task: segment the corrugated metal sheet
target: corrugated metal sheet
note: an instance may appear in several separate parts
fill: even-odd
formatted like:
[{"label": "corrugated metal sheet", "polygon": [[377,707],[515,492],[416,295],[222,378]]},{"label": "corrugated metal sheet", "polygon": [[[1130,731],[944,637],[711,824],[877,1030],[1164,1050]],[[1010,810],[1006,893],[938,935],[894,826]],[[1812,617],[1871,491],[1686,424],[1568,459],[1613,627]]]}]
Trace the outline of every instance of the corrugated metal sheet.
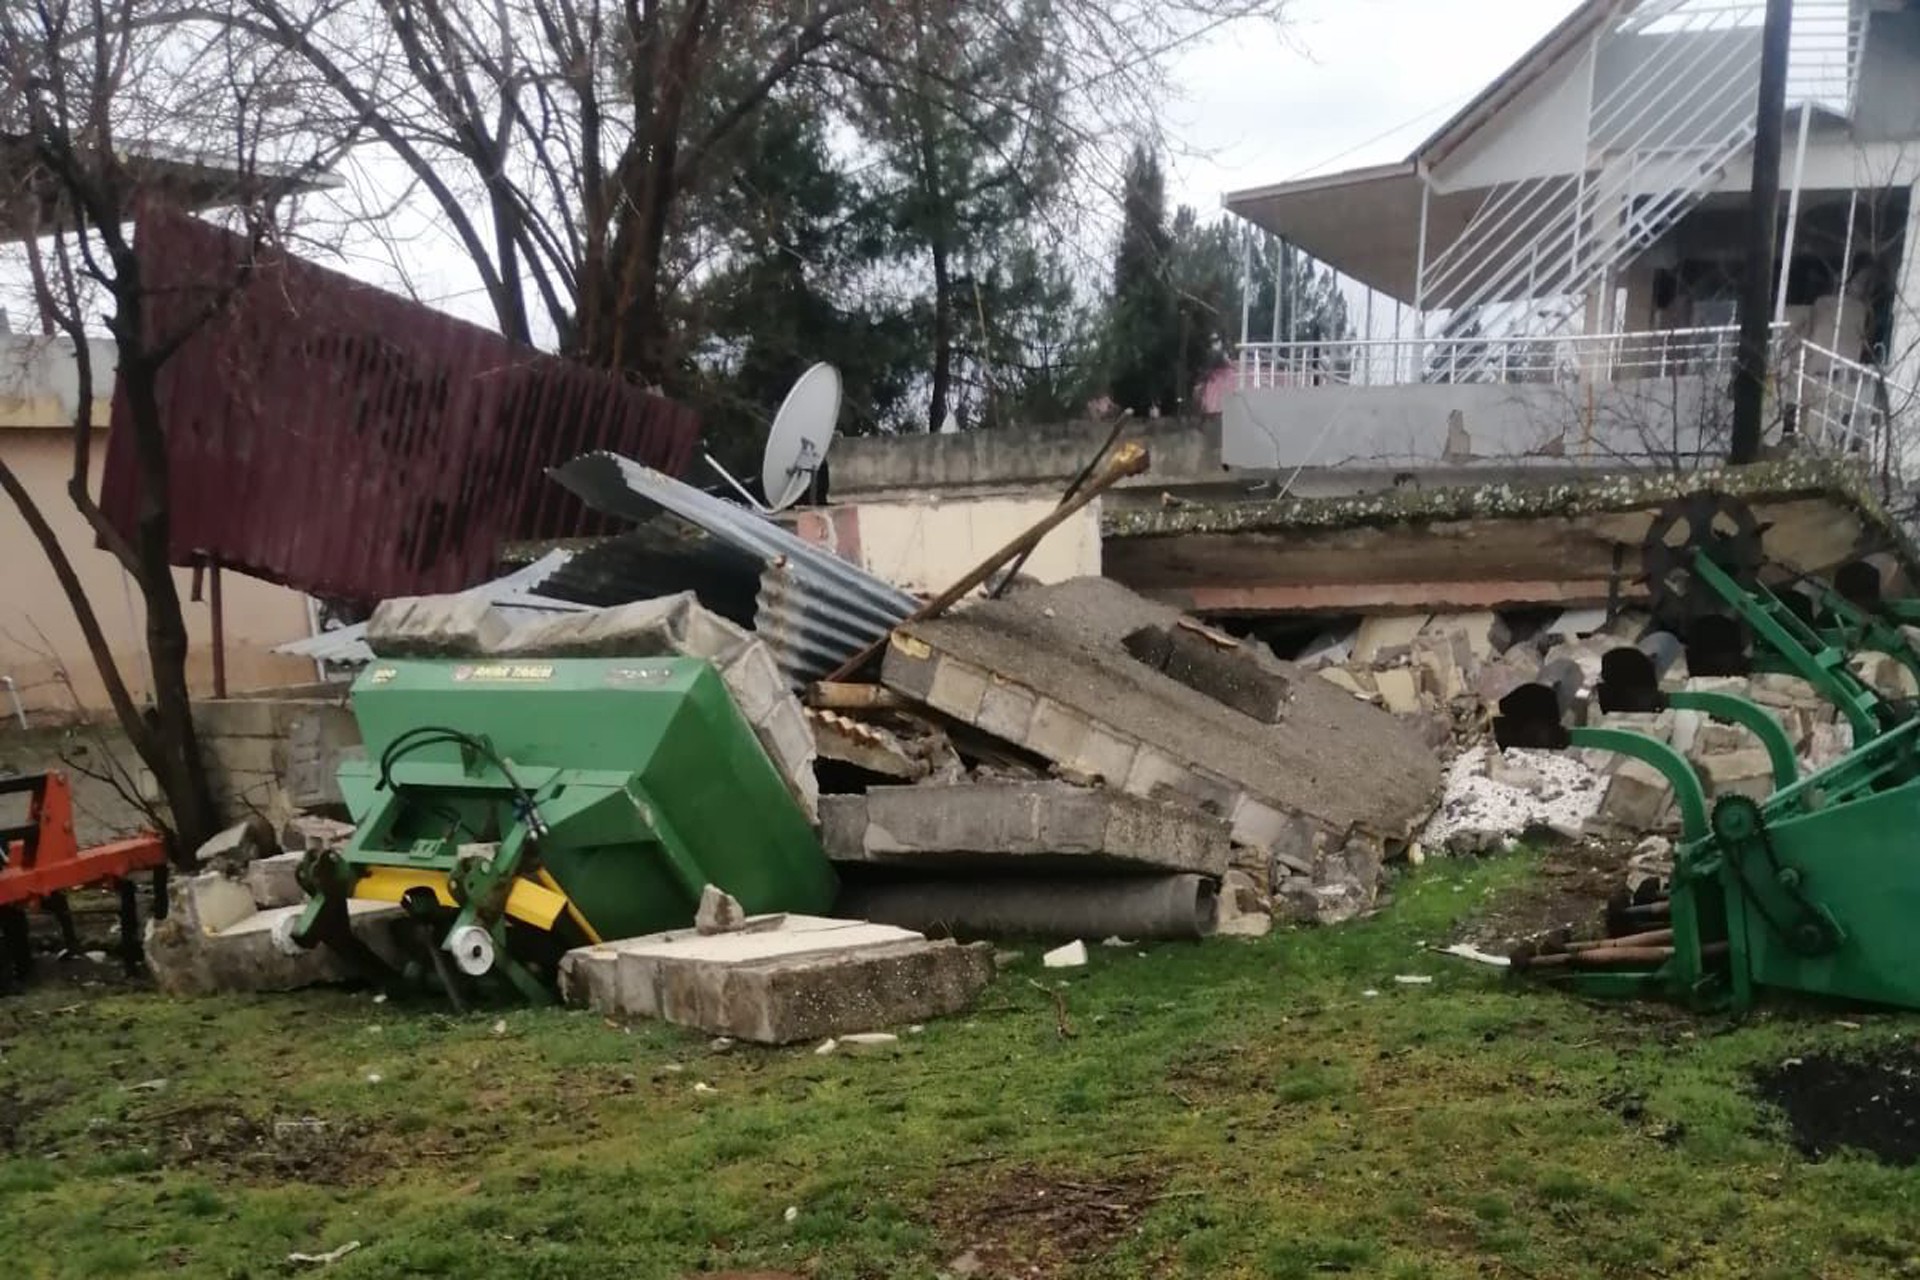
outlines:
[{"label": "corrugated metal sheet", "polygon": [[[503,543],[607,533],[615,527],[546,479],[546,468],[586,451],[611,448],[675,475],[686,467],[698,437],[693,412],[608,374],[511,344],[496,334],[290,257],[255,272],[214,320],[197,328],[162,369],[160,392],[172,487],[172,561],[185,566],[202,557],[315,594],[368,602],[392,596],[459,591],[486,577]],[[229,232],[180,214],[156,212],[143,218],[136,237],[148,283],[148,330],[161,342],[188,330],[216,295],[207,283],[232,280],[243,244]],[[123,533],[133,529],[138,483],[132,436],[117,428],[109,437],[102,497],[108,519]],[[114,427],[126,421],[124,398],[115,396]]]},{"label": "corrugated metal sheet", "polygon": [[649,520],[662,508],[761,560],[764,566],[753,627],[796,688],[819,679],[861,649],[886,634],[918,605],[914,597],[844,561],[756,513],[703,492],[627,458],[604,452],[582,456],[554,470],[554,478],[595,510],[637,522]]}]

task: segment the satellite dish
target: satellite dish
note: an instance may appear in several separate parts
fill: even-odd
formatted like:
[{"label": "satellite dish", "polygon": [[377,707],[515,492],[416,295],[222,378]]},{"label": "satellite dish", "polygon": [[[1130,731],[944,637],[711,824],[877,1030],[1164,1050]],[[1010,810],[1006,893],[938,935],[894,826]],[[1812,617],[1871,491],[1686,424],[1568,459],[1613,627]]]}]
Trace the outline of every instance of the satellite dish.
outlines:
[{"label": "satellite dish", "polygon": [[835,428],[842,395],[841,376],[832,365],[819,362],[806,371],[788,392],[769,431],[763,459],[762,486],[770,511],[781,511],[792,505],[805,493],[825,459]]}]

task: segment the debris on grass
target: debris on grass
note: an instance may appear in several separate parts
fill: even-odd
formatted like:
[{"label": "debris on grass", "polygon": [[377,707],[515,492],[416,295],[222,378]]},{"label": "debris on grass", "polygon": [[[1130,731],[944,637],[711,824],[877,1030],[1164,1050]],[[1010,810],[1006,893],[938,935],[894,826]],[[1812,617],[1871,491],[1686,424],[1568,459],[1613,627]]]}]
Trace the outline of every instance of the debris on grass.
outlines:
[{"label": "debris on grass", "polygon": [[337,1248],[323,1253],[312,1254],[301,1252],[292,1252],[287,1255],[287,1262],[295,1264],[329,1265],[345,1257],[361,1248],[361,1241],[353,1240]]},{"label": "debris on grass", "polygon": [[1088,961],[1088,954],[1084,941],[1076,940],[1043,954],[1042,959],[1043,966],[1049,968],[1064,968],[1085,966]]},{"label": "debris on grass", "polygon": [[1460,754],[1448,771],[1439,808],[1418,839],[1423,850],[1462,853],[1490,852],[1534,830],[1577,835],[1597,810],[1605,790],[1605,778],[1572,754],[1493,747],[1483,743]]}]

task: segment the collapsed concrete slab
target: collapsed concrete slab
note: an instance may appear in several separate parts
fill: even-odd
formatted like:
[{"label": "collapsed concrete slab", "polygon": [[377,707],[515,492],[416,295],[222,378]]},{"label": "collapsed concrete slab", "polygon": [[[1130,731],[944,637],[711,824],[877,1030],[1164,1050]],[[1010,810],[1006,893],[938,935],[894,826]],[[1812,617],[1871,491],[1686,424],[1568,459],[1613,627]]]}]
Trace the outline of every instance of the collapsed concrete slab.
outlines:
[{"label": "collapsed concrete slab", "polygon": [[[1276,723],[1267,723],[1133,656],[1125,639],[1143,630],[1177,628],[1182,615],[1104,579],[1079,579],[968,607],[950,617],[901,625],[888,646],[882,678],[889,687],[1050,761],[1061,769],[1140,797],[1174,799],[1225,819],[1235,843],[1273,853],[1277,867],[1322,869],[1352,865],[1336,856],[1357,837],[1372,846],[1406,839],[1431,808],[1440,785],[1440,765],[1416,732],[1324,680],[1303,677],[1255,643],[1240,644],[1235,657],[1252,668],[1287,679],[1288,694]],[[1367,883],[1358,892],[1368,902],[1378,884]]]},{"label": "collapsed concrete slab", "polygon": [[1190,807],[1060,782],[1008,782],[933,786],[875,787],[863,794],[822,797],[822,835],[828,858],[840,863],[912,868],[1064,872],[1192,872],[1220,878],[1229,867],[1229,823]]},{"label": "collapsed concrete slab", "polygon": [[[297,903],[261,910],[247,884],[215,873],[175,878],[170,887],[168,917],[149,924],[145,942],[147,962],[160,990],[172,995],[283,991],[317,984],[350,981],[360,976],[348,960],[325,947],[289,954],[277,941],[274,932],[304,909]],[[348,904],[353,934],[394,965],[403,961],[401,932],[406,918],[396,905],[355,900]]]},{"label": "collapsed concrete slab", "polygon": [[1174,875],[1042,878],[1027,876],[982,877],[970,874],[964,878],[873,880],[848,878],[836,909],[900,927],[965,936],[1105,937],[1115,935],[1140,939],[1193,940],[1211,936],[1218,927],[1220,881],[1193,874]]},{"label": "collapsed concrete slab", "polygon": [[783,1044],[911,1023],[964,1010],[993,977],[992,948],[929,940],[917,932],[868,922],[793,915],[751,917],[737,930],[708,936],[684,929],[575,949],[561,960],[561,990],[567,1000],[609,1015],[657,1018],[712,1034],[768,1044]]}]

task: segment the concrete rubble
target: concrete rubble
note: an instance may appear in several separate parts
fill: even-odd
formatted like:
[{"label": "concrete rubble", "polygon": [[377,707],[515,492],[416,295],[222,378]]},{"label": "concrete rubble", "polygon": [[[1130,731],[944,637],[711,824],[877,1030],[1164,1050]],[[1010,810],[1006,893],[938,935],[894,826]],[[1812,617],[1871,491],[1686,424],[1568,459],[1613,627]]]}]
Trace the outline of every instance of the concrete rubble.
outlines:
[{"label": "concrete rubble", "polygon": [[607,1015],[657,1018],[706,1033],[766,1044],[788,1044],[915,1023],[964,1010],[992,978],[994,969],[991,947],[930,940],[912,931],[869,922],[782,914],[747,918],[734,929],[713,934],[679,930],[574,949],[560,963],[563,997]]},{"label": "concrete rubble", "polygon": [[[208,995],[221,993],[285,991],[318,984],[349,981],[359,977],[344,958],[324,947],[290,953],[278,943],[274,933],[303,910],[304,896],[295,884],[290,902],[286,880],[277,869],[257,874],[251,865],[240,880],[212,871],[172,879],[167,918],[149,923],[145,939],[146,960],[160,990],[172,995]],[[403,914],[396,905],[356,901],[349,904],[353,934],[391,963],[400,963]],[[271,862],[298,855],[277,855]]]},{"label": "concrete rubble", "polygon": [[871,787],[866,793],[822,797],[822,839],[829,858],[840,864],[982,871],[1165,873],[1192,872],[1219,878],[1229,867],[1229,827],[1224,819],[1185,806],[1057,781],[985,781],[946,786]]},{"label": "concrete rubble", "polygon": [[[1225,821],[1231,844],[1230,864],[1287,919],[1328,921],[1350,918],[1372,906],[1390,850],[1404,846],[1430,811],[1439,787],[1440,765],[1415,731],[1281,661],[1256,642],[1233,640],[1105,579],[1077,579],[967,606],[950,616],[900,626],[886,651],[881,678],[889,689],[1044,761],[1059,777],[1188,807]],[[1128,934],[1118,926],[1091,932]]]}]

